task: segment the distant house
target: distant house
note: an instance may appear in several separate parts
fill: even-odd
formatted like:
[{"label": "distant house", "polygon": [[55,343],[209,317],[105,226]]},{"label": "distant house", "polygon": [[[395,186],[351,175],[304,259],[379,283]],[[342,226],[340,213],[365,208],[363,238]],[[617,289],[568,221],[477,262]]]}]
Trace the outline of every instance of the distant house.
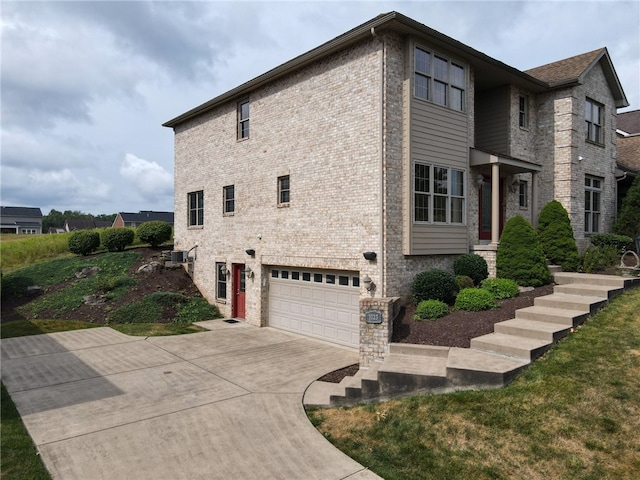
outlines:
[{"label": "distant house", "polygon": [[24,207],[1,206],[0,222],[1,224],[0,228],[1,233],[18,234],[42,234],[42,213],[40,208]]},{"label": "distant house", "polygon": [[174,223],[174,212],[141,211],[137,213],[133,213],[119,212],[116,217],[112,225],[114,228],[131,227],[136,227],[148,221],[163,221],[169,223],[172,227]]},{"label": "distant house", "polygon": [[617,168],[616,175],[618,182],[617,196],[618,210],[621,206],[621,203],[634,180],[640,173],[640,110],[619,113],[617,117],[617,155],[616,162]]},{"label": "distant house", "polygon": [[71,219],[65,221],[64,231],[69,232],[80,230],[100,228],[107,228],[112,226],[111,222],[103,220],[85,219]]}]

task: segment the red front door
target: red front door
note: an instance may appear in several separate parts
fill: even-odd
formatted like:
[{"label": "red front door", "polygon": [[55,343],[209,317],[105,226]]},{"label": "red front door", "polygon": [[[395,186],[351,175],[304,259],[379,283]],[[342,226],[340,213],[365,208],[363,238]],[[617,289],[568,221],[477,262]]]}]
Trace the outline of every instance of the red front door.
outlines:
[{"label": "red front door", "polygon": [[246,284],[245,271],[245,264],[233,264],[233,283],[232,287],[234,293],[232,307],[232,316],[236,318],[245,318],[245,288]]}]

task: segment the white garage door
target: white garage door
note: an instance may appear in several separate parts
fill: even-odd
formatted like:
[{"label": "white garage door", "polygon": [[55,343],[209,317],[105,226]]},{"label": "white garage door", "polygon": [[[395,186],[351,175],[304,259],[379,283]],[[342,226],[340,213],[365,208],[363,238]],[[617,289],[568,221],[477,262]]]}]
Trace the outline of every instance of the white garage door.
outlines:
[{"label": "white garage door", "polygon": [[283,267],[273,267],[270,272],[269,299],[269,325],[281,329],[352,347],[359,347],[359,277],[357,272],[308,270]]}]

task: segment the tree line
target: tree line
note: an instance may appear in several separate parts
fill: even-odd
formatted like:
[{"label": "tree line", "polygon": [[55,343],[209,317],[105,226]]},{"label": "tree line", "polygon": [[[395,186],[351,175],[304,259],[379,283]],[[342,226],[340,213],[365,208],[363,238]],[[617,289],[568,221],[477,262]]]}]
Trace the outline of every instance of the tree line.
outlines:
[{"label": "tree line", "polygon": [[96,220],[107,221],[111,223],[115,220],[117,213],[109,214],[102,214],[96,215],[84,213],[76,210],[72,211],[68,210],[61,212],[52,208],[48,215],[43,215],[42,223],[43,227],[43,232],[48,232],[50,227],[59,228],[63,228],[67,220]]}]

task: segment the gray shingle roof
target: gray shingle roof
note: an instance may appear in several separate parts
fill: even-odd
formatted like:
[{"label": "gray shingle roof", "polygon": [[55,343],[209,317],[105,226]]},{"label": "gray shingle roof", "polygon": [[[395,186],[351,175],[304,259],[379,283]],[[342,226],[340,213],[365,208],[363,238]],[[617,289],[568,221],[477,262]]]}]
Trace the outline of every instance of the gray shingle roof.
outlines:
[{"label": "gray shingle roof", "polygon": [[25,217],[42,218],[42,213],[40,208],[26,207],[0,206],[0,216],[5,217]]}]

